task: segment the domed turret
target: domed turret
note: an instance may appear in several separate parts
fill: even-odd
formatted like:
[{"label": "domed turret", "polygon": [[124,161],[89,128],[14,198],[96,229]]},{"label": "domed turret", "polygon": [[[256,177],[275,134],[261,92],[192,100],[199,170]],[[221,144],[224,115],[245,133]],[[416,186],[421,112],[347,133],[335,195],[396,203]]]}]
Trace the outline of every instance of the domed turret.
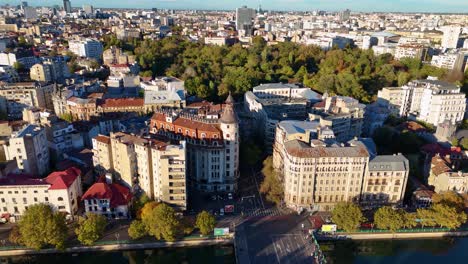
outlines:
[{"label": "domed turret", "polygon": [[225,107],[221,115],[220,122],[222,123],[229,124],[233,124],[238,123],[237,117],[234,108],[234,104],[235,102],[230,92],[229,95],[225,102]]}]

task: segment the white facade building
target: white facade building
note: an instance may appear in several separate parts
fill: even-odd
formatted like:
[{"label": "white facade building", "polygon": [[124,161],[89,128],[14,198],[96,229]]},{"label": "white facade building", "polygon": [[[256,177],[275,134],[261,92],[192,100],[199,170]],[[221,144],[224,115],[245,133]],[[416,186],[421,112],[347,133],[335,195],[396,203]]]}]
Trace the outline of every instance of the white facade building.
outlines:
[{"label": "white facade building", "polygon": [[103,47],[102,43],[96,40],[92,39],[86,39],[84,40],[77,40],[79,41],[74,40],[69,42],[69,50],[77,55],[81,57],[92,58],[96,59],[97,60],[101,60],[103,52]]},{"label": "white facade building", "polygon": [[51,206],[54,210],[66,213],[70,215],[74,215],[78,212],[79,204],[79,198],[82,194],[81,177],[81,171],[74,166],[66,170],[54,172],[45,178],[40,179],[25,175],[16,175],[12,174],[0,179],[0,214],[11,214],[17,220],[29,206],[40,203],[45,203]]},{"label": "white facade building", "polygon": [[385,88],[378,92],[378,100],[384,101],[389,104],[389,108],[395,114],[402,116],[414,116],[419,120],[430,123],[436,126],[441,123],[447,120],[454,124],[463,120],[466,108],[466,103],[465,94],[460,91],[460,87],[449,83],[432,79],[418,80],[412,81],[401,87],[397,87]]},{"label": "white facade building", "polygon": [[443,34],[442,42],[441,44],[442,48],[451,49],[453,49],[457,48],[458,43],[461,30],[461,27],[457,26],[447,26],[442,28]]}]

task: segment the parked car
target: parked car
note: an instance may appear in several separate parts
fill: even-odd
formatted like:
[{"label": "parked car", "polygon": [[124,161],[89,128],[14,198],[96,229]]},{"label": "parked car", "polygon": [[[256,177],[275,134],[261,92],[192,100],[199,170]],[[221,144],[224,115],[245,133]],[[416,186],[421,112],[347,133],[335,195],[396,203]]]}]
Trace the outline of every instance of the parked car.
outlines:
[{"label": "parked car", "polygon": [[224,216],[224,208],[221,208],[220,211],[219,215],[222,216]]},{"label": "parked car", "polygon": [[233,194],[232,193],[228,193],[228,199],[231,200],[233,199]]}]

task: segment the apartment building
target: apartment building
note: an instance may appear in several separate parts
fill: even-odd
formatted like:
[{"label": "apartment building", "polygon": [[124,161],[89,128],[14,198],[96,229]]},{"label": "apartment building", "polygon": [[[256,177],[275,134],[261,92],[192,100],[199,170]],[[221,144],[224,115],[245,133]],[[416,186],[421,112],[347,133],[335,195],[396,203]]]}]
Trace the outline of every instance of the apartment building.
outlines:
[{"label": "apartment building", "polygon": [[129,55],[123,52],[122,49],[113,46],[103,52],[103,64],[108,66],[116,64],[133,64],[135,61],[135,56],[131,55]]},{"label": "apartment building", "polygon": [[380,155],[369,161],[363,181],[363,187],[361,197],[361,204],[373,206],[385,204],[400,204],[403,202],[409,171],[409,160],[404,156],[400,154],[396,155]]},{"label": "apartment building", "polygon": [[142,189],[150,198],[170,204],[179,210],[184,211],[187,205],[186,170],[186,146],[184,140],[179,145],[171,144],[168,142],[155,139],[147,139],[147,142],[143,143],[135,144],[135,151],[137,156],[138,172],[138,177],[139,185]]},{"label": "apartment building", "polygon": [[239,123],[234,108],[234,100],[230,95],[224,104],[220,105],[204,104],[189,106],[183,110],[165,111],[156,111],[151,120],[150,133],[161,135],[178,140],[185,140],[187,143],[187,173],[190,177],[189,182],[194,186],[203,191],[210,192],[236,191],[237,186],[239,159]]},{"label": "apartment building", "polygon": [[120,132],[112,133],[109,137],[100,135],[93,139],[93,161],[96,168],[100,173],[110,172],[124,183],[128,187],[134,188],[137,184],[150,198],[168,203],[180,210],[185,210],[187,205],[186,176],[186,147],[183,141],[178,144],[174,144],[167,140],[136,136]]},{"label": "apartment building", "polygon": [[67,64],[63,61],[46,60],[42,63],[39,63],[32,66],[30,70],[30,76],[31,80],[37,81],[48,82],[63,82],[66,77],[70,76]]},{"label": "apartment building", "polygon": [[40,203],[45,203],[51,206],[54,210],[65,213],[69,215],[74,215],[78,212],[79,204],[82,193],[81,178],[81,172],[78,168],[72,167],[66,170],[54,172],[43,178],[35,178],[25,174],[16,175],[12,174],[0,179],[0,214],[11,214],[17,221],[20,217],[29,206]]},{"label": "apartment building", "polygon": [[441,28],[443,33],[442,44],[441,42],[441,47],[447,49],[454,49],[458,47],[458,44],[461,31],[461,27],[459,26],[455,26],[451,25],[449,26],[445,26]]},{"label": "apartment building", "polygon": [[422,60],[424,60],[427,53],[427,49],[428,48],[423,45],[415,44],[403,44],[397,46],[395,52],[395,59],[399,60],[403,58],[412,58]]},{"label": "apartment building", "polygon": [[309,119],[312,121],[318,121],[321,126],[329,127],[333,132],[338,142],[345,142],[361,135],[363,126],[365,108],[365,104],[360,104],[358,100],[350,97],[338,96],[329,97],[325,96],[324,101],[317,103],[313,106],[309,115]]},{"label": "apartment building", "polygon": [[254,87],[252,92],[245,93],[244,98],[244,105],[246,109],[257,122],[257,129],[261,135],[264,135],[264,142],[268,152],[271,153],[275,137],[276,126],[280,122],[286,120],[306,120],[308,110],[311,104],[321,100],[321,96],[313,91],[309,88],[302,87],[292,84],[273,83],[269,84],[264,84]]},{"label": "apartment building", "polygon": [[21,119],[23,110],[29,107],[33,107],[49,109],[53,109],[52,94],[55,88],[54,84],[48,85],[43,83],[35,82],[24,82],[22,83],[5,83],[0,85],[0,97],[4,98],[7,102],[7,108],[8,116],[13,119]]},{"label": "apartment building", "polygon": [[446,191],[454,191],[463,194],[468,193],[468,173],[460,170],[456,170],[452,168],[453,164],[452,160],[449,155],[445,156],[441,156],[437,154],[431,159],[429,175],[428,184],[434,187],[434,191],[438,193]]},{"label": "apartment building", "polygon": [[102,43],[97,40],[91,39],[85,39],[83,40],[73,40],[69,41],[69,50],[75,54],[81,57],[91,58],[100,61],[103,54],[103,47]]},{"label": "apartment building", "polygon": [[273,167],[279,174],[284,187],[285,202],[287,206],[296,210],[306,209],[323,210],[331,210],[337,202],[346,201],[360,202],[365,205],[384,204],[397,204],[401,202],[405,191],[409,168],[408,160],[403,155],[383,156],[376,156],[373,143],[366,139],[352,140],[345,143],[337,143],[333,137],[331,129],[321,127],[312,122],[284,121],[278,124],[273,155]]},{"label": "apartment building", "polygon": [[283,158],[274,157],[274,167],[283,175],[284,193],[284,200],[287,206],[297,210],[309,208],[317,210],[331,210],[335,203],[343,201],[351,201],[358,202],[360,198],[365,170],[369,160],[369,154],[364,144],[358,141],[351,142],[345,145],[337,145],[339,144],[327,145],[324,141],[316,140],[312,140],[309,144],[300,140],[296,139],[284,142],[283,146],[274,155],[280,154]]},{"label": "apartment building", "polygon": [[413,117],[419,120],[430,123],[436,126],[448,119],[452,123],[457,123],[463,120],[466,108],[466,103],[465,94],[460,91],[460,87],[450,83],[431,78],[426,80],[418,80],[412,81],[401,87],[397,87],[385,88],[378,92],[378,100],[387,102],[391,111],[399,116]]},{"label": "apartment building", "polygon": [[33,125],[27,125],[25,128],[13,134],[12,135],[8,143],[4,146],[6,158],[8,160],[16,160],[18,167],[21,172],[33,175],[44,175],[50,170],[50,160],[49,149],[45,129],[39,126]]},{"label": "apartment building", "polygon": [[462,53],[449,53],[445,54],[441,54],[432,56],[431,65],[449,70],[453,70],[457,72],[464,72],[466,65],[467,60],[468,58],[468,54]]}]

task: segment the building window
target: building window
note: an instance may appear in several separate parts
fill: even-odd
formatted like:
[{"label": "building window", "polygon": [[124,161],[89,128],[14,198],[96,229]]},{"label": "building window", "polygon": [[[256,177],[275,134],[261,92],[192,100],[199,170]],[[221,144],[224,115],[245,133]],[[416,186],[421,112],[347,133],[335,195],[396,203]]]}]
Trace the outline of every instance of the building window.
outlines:
[{"label": "building window", "polygon": [[62,197],[58,197],[58,201],[63,201],[63,198]]}]

